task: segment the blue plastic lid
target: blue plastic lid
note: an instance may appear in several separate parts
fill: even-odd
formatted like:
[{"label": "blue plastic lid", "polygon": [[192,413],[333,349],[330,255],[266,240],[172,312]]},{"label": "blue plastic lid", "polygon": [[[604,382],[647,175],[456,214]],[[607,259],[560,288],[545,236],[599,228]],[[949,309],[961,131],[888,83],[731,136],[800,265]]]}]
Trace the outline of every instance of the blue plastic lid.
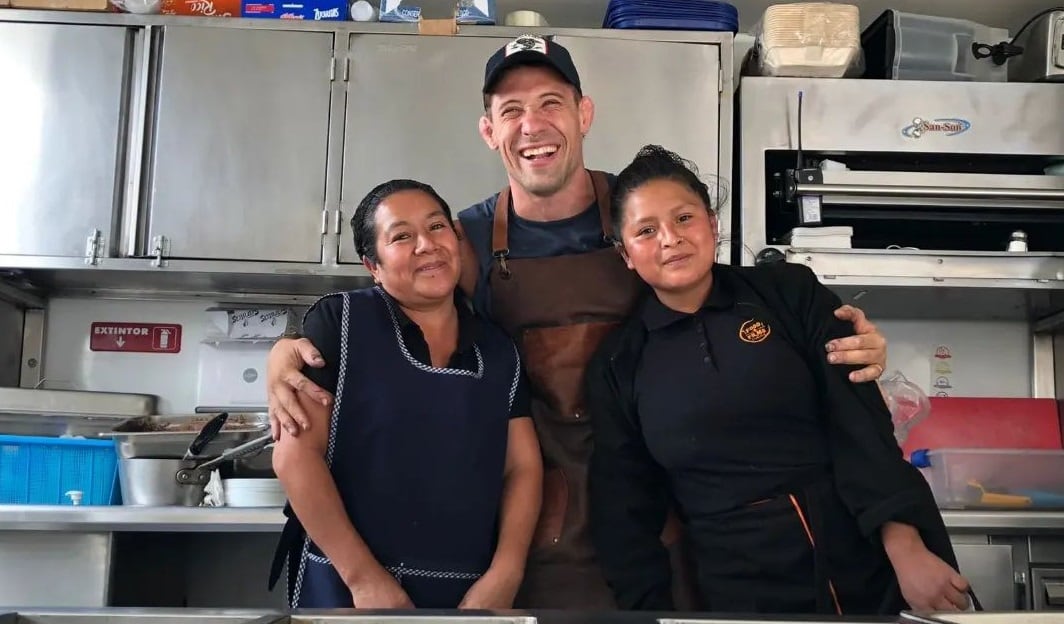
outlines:
[{"label": "blue plastic lid", "polygon": [[919,449],[912,452],[910,458],[910,463],[917,468],[927,468],[931,466],[931,463],[929,455],[930,451],[929,449]]}]

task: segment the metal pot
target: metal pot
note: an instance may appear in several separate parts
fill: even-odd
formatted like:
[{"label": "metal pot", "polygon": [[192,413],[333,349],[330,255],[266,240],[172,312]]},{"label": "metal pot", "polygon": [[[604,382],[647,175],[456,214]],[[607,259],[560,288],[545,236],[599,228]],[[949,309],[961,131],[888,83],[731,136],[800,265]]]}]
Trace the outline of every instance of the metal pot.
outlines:
[{"label": "metal pot", "polygon": [[119,459],[119,475],[123,504],[131,506],[183,506],[194,507],[199,506],[204,497],[205,483],[190,482],[185,484],[179,483],[175,476],[179,471],[193,469],[198,465],[196,461],[172,459],[126,458]]}]

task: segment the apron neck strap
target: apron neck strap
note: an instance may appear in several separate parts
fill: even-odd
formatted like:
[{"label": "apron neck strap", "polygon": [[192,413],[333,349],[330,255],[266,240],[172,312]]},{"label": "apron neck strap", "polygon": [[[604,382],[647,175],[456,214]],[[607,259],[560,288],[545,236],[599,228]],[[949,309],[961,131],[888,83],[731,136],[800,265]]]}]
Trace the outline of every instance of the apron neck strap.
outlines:
[{"label": "apron neck strap", "polygon": [[[509,254],[508,241],[508,216],[511,204],[511,194],[510,187],[508,186],[500,191],[497,201],[493,218],[492,241],[492,254],[495,258],[504,260]],[[599,213],[601,225],[604,236],[607,241],[615,240],[611,218],[611,207],[608,178],[604,172],[595,170],[588,170],[591,180]]]}]

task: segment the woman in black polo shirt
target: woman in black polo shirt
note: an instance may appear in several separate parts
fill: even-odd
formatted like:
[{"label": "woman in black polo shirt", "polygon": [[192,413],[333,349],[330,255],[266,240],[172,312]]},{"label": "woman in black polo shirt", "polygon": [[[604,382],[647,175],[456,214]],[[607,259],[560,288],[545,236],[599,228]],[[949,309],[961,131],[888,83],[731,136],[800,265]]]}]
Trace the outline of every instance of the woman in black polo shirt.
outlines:
[{"label": "woman in black polo shirt", "polygon": [[891,614],[907,608],[946,610],[966,607],[968,583],[957,571],[955,555],[926,481],[903,457],[893,435],[890,415],[875,384],[850,384],[847,369],[827,364],[823,345],[850,332],[832,313],[841,303],[806,267],[784,263],[753,268],[715,264],[717,225],[709,190],[685,161],[658,146],[647,146],[617,178],[612,202],[619,249],[628,264],[653,290],[625,325],[604,342],[587,372],[587,392],[594,433],[594,451],[590,468],[592,530],[599,558],[622,609],[671,609],[669,558],[659,539],[670,504],[678,506],[695,563],[703,609],[717,612]]},{"label": "woman in black polo shirt", "polygon": [[509,608],[519,585],[540,502],[542,470],[540,456],[521,384],[521,366],[514,344],[501,330],[477,318],[455,292],[460,270],[458,241],[447,204],[427,185],[406,179],[378,185],[359,205],[351,222],[357,250],[375,281],[375,287],[324,296],[306,314],[303,331],[322,351],[326,366],[304,373],[336,397],[332,410],[301,396],[302,406],[312,417],[312,426],[297,438],[283,433],[273,454],[274,467],[289,497],[289,517],[272,573],[275,581],[281,561],[288,559],[290,605],[295,608]]}]

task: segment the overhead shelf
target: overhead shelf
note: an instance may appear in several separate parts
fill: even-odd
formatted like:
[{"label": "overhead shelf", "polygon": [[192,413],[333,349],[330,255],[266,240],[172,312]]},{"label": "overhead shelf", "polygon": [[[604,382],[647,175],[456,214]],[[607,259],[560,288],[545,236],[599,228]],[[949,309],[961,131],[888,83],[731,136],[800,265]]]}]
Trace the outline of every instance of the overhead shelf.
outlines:
[{"label": "overhead shelf", "polygon": [[220,302],[250,299],[262,303],[309,304],[326,293],[372,286],[372,277],[362,264],[328,266],[320,264],[186,260],[167,259],[164,266],[154,267],[151,259],[100,259],[97,266],[89,267],[79,258],[0,256],[0,266],[17,266],[21,268],[0,270],[0,297],[25,307],[44,307],[47,298],[55,296],[91,296],[121,299],[158,300],[199,298]]}]

